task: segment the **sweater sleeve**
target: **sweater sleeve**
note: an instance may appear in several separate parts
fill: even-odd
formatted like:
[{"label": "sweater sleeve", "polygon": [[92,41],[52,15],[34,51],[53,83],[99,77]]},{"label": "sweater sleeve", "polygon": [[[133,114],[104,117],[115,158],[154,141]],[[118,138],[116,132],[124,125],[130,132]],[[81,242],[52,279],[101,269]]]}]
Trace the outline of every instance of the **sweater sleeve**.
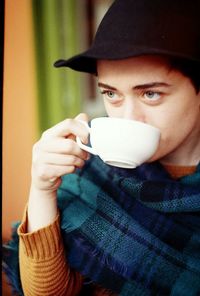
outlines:
[{"label": "sweater sleeve", "polygon": [[60,229],[60,218],[58,214],[54,222],[48,226],[31,233],[27,233],[27,212],[26,210],[21,224],[18,229],[19,241],[19,251],[20,273],[23,291],[25,296],[74,296],[79,294],[83,284],[83,278],[79,273],[70,269],[66,261]]}]

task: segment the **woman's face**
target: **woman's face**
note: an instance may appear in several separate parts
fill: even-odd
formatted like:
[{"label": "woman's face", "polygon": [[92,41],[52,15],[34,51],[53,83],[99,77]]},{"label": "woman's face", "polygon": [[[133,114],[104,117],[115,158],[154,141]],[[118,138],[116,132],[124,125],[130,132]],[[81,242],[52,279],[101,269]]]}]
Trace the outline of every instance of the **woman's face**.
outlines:
[{"label": "woman's face", "polygon": [[137,120],[154,126],[160,129],[161,133],[161,138],[159,147],[156,153],[150,161],[159,160],[164,163],[172,163],[182,165],[195,165],[199,162],[200,158],[200,92],[197,94],[189,78],[185,76],[175,69],[171,69],[166,59],[158,56],[143,56],[121,60],[117,60],[113,61],[103,60],[98,61],[97,65],[98,77],[98,82],[108,116]]}]

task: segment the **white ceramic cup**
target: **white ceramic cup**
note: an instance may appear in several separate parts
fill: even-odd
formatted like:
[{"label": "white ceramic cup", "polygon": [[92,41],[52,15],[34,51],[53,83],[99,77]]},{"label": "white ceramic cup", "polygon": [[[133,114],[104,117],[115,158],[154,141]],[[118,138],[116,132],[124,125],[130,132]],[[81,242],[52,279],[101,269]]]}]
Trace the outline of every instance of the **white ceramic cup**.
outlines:
[{"label": "white ceramic cup", "polygon": [[76,139],[79,146],[84,150],[90,153],[97,155],[106,163],[113,166],[124,168],[134,168],[145,162],[153,156],[156,151],[159,144],[160,134],[160,130],[148,124],[137,121],[118,118],[102,117],[92,119],[90,128],[87,123],[83,121],[79,121],[86,126],[90,134],[90,139],[91,147],[83,144],[78,137]]}]

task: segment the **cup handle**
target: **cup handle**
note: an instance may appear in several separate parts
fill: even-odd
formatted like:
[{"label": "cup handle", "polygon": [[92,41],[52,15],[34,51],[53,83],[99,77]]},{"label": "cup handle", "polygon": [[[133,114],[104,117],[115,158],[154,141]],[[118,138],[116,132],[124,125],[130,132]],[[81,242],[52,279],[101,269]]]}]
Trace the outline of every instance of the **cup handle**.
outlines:
[{"label": "cup handle", "polygon": [[[80,148],[92,154],[97,155],[97,154],[93,147],[90,147],[82,143],[79,137],[77,135],[76,140],[76,141]],[[87,122],[81,120],[77,120],[81,123],[86,127],[90,135],[91,132],[91,129],[88,124]]]}]

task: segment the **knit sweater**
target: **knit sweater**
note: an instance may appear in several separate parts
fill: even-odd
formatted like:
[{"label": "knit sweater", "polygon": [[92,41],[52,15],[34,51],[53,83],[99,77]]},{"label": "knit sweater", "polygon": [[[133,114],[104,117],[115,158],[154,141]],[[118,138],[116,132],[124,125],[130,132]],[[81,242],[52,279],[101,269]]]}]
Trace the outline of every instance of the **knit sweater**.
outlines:
[{"label": "knit sweater", "polygon": [[[84,289],[84,277],[74,270],[70,269],[66,261],[63,243],[62,240],[60,228],[60,218],[59,213],[53,223],[43,228],[31,233],[27,233],[27,225],[28,221],[27,212],[26,210],[21,224],[18,229],[18,232],[20,240],[20,273],[24,294],[28,296],[39,296],[43,295],[50,296],[71,296],[80,295]],[[195,171],[195,167],[179,167],[170,165],[166,165],[165,168],[175,179],[185,175],[191,174]],[[102,296],[113,295],[115,294],[95,284],[90,285],[92,295],[97,296]]]}]

